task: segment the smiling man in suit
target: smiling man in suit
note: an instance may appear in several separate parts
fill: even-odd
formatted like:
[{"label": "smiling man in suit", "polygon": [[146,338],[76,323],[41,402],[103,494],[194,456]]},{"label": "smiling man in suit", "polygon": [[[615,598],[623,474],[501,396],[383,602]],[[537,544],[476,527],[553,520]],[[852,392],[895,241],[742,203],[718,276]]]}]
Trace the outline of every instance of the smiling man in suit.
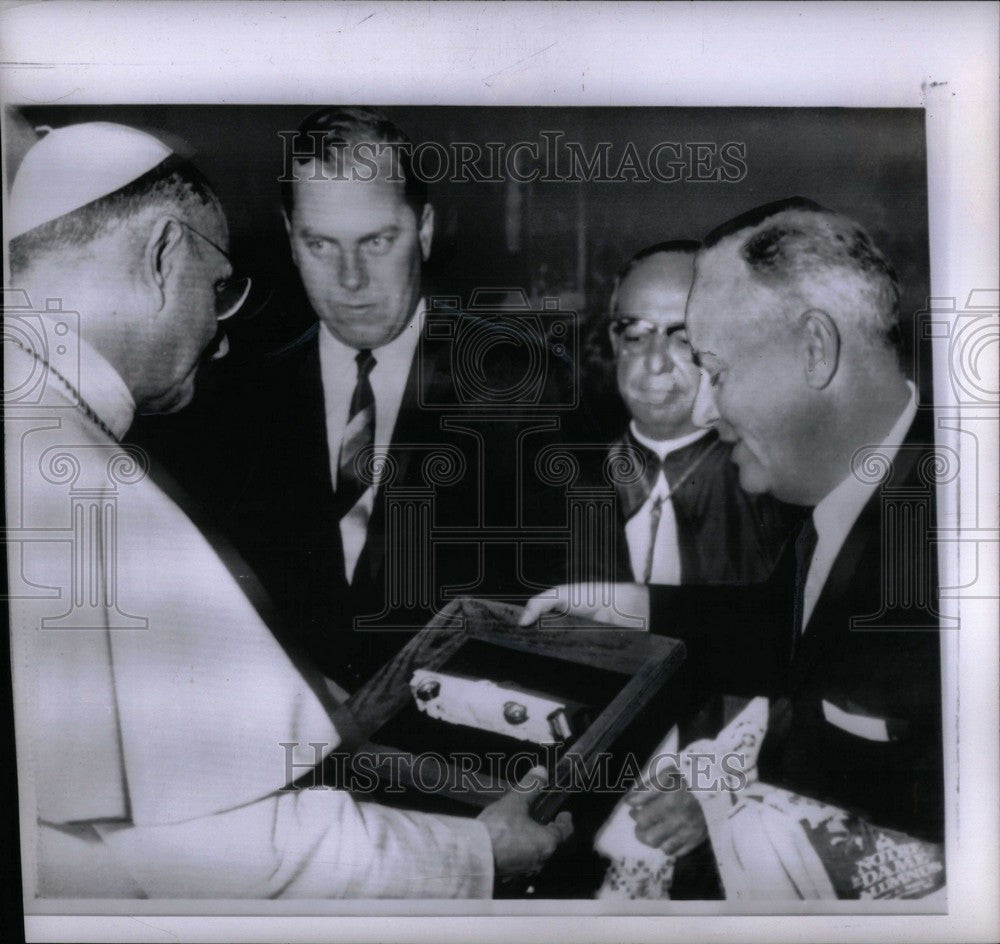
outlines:
[{"label": "smiling man in suit", "polygon": [[530,458],[516,464],[551,435],[553,423],[529,423],[534,406],[558,396],[566,376],[541,339],[528,337],[508,320],[478,318],[452,310],[431,310],[422,291],[422,266],[431,251],[435,219],[425,183],[411,165],[409,139],[385,115],[371,108],[328,107],[306,118],[294,138],[282,186],[286,226],[293,259],[316,320],[300,337],[269,357],[261,382],[266,396],[254,454],[244,466],[230,531],[284,614],[284,642],[350,691],[372,675],[436,609],[460,592],[524,599],[546,581],[520,587],[525,555],[516,531],[524,510],[533,507]]},{"label": "smiling man in suit", "polygon": [[[714,230],[700,251],[686,318],[689,339],[702,371],[693,417],[730,443],[743,488],[813,508],[767,582],[746,588],[617,586],[612,607],[580,607],[572,587],[538,596],[526,609],[525,623],[552,609],[571,609],[612,623],[639,616],[654,631],[685,639],[692,663],[707,672],[722,690],[771,697],[770,725],[760,763],[760,779],[849,810],[877,825],[936,842],[943,842],[941,674],[936,560],[932,538],[935,476],[941,467],[929,411],[920,409],[899,357],[898,288],[894,271],[866,232],[853,221],[798,197],[749,212]],[[634,797],[637,834],[644,842],[682,855],[706,837],[700,807],[688,792],[650,792]]]}]

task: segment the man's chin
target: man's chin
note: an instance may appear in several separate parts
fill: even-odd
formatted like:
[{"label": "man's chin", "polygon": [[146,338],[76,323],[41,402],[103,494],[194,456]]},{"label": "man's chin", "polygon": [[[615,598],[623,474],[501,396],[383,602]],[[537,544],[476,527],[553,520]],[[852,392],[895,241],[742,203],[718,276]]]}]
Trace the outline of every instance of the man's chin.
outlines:
[{"label": "man's chin", "polygon": [[648,435],[657,440],[669,440],[685,434],[693,428],[689,411],[674,403],[653,404],[633,398],[628,403],[631,414],[639,428],[648,431]]},{"label": "man's chin", "polygon": [[735,461],[738,469],[739,482],[742,489],[749,494],[763,494],[769,492],[769,484],[762,470],[756,463]]},{"label": "man's chin", "polygon": [[192,401],[194,394],[194,383],[193,379],[189,382],[174,390],[169,391],[153,400],[145,402],[140,411],[144,415],[156,414],[160,415],[176,413],[188,406]]},{"label": "man's chin", "polygon": [[323,319],[323,324],[332,335],[343,344],[357,350],[365,349],[374,350],[384,346],[396,338],[405,327],[405,323],[389,325],[354,324],[341,322],[334,319]]}]

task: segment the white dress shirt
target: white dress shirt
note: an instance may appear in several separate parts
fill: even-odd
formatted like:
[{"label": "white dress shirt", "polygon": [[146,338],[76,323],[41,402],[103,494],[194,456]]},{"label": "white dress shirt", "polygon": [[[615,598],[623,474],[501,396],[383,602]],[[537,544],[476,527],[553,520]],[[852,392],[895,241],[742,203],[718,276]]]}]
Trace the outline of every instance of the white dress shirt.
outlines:
[{"label": "white dress shirt", "polygon": [[[656,584],[677,585],[681,583],[681,563],[676,520],[670,496],[671,492],[662,468],[655,484],[643,505],[628,521],[625,528],[633,575],[636,581]],[[631,433],[639,443],[648,448],[662,460],[668,455],[697,441],[708,433],[709,429],[701,429],[682,437],[665,441],[653,440],[638,432],[634,420],[630,425]]]},{"label": "white dress shirt", "polygon": [[[387,455],[424,320],[425,304],[421,298],[411,320],[400,334],[388,344],[373,350],[376,362],[369,376],[375,400],[375,449],[377,455]],[[350,402],[357,382],[358,372],[356,361],[357,350],[342,343],[325,326],[321,326],[319,334],[319,353],[324,400],[331,480],[335,490],[337,486],[341,448],[349,417]],[[367,539],[367,529],[380,476],[376,466],[373,484],[340,523],[347,579],[352,582],[357,563]]]},{"label": "white dress shirt", "polygon": [[[813,511],[813,520],[817,533],[817,544],[809,566],[804,592],[803,631],[806,627],[835,560],[856,520],[878,485],[864,482],[853,474],[849,475],[816,505]],[[917,410],[915,386],[907,381],[911,396],[909,401],[885,439],[879,447],[878,452],[893,461],[916,415]]]}]

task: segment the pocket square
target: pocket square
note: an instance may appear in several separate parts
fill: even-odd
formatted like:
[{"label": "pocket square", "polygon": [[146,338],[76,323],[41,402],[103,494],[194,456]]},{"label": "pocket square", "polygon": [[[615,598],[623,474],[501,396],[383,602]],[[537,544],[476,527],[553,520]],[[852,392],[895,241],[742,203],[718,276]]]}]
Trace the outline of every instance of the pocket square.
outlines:
[{"label": "pocket square", "polygon": [[852,735],[871,741],[882,742],[889,742],[890,738],[886,719],[850,713],[824,699],[822,703],[823,715],[828,722]]}]

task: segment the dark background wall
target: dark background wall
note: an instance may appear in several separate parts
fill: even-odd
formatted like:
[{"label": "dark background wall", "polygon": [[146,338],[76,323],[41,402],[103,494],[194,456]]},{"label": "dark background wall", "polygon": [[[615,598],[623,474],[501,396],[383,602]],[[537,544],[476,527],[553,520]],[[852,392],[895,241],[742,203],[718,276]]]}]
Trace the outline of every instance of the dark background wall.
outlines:
[{"label": "dark background wall", "polygon": [[[478,288],[520,288],[535,306],[545,297],[559,297],[561,306],[590,316],[605,310],[611,280],[620,263],[639,248],[666,239],[699,238],[721,222],[753,206],[795,194],[806,196],[857,219],[870,230],[900,272],[904,318],[923,308],[929,290],[925,141],[922,109],[764,108],[513,108],[397,106],[385,109],[415,142],[471,143],[531,141],[543,146],[542,131],[558,131],[589,155],[600,142],[608,142],[612,174],[630,141],[643,159],[658,142],[704,143],[719,149],[729,141],[744,145],[746,173],[736,182],[694,181],[688,168],[677,181],[460,182],[446,179],[430,187],[437,214],[437,231],[427,276],[430,290],[458,297],[467,306]],[[193,149],[196,162],[214,183],[229,215],[234,258],[255,278],[256,319],[247,317],[232,338],[238,356],[242,335],[275,343],[294,334],[310,318],[291,266],[281,213],[278,179],[283,165],[281,130],[294,130],[312,106],[150,106],[24,107],[18,116],[32,125],[58,126],[84,120],[113,120],[145,128]],[[8,149],[9,171],[18,161],[17,147]]]},{"label": "dark background wall", "polygon": [[[598,142],[610,142],[613,167],[630,141],[644,157],[657,142],[745,143],[747,175],[739,182],[539,182],[524,186],[536,235],[577,231],[581,190],[586,244],[588,302],[605,289],[607,271],[636,249],[664,238],[698,238],[720,222],[751,206],[794,194],[804,195],[856,218],[868,227],[900,271],[908,311],[920,306],[927,295],[927,209],[923,111],[915,109],[732,109],[397,107],[386,109],[415,142],[542,142],[539,132],[557,130],[590,153]],[[31,124],[55,126],[92,119],[122,121],[184,140],[195,150],[198,164],[216,184],[231,220],[234,250],[252,269],[277,271],[287,258],[277,181],[282,165],[281,129],[293,130],[312,109],[307,106],[154,106],[32,107],[20,111]],[[505,183],[441,182],[431,187],[439,215],[434,274],[453,292],[529,279],[543,260],[556,270],[575,269],[575,239],[524,240],[519,252],[505,245]]]}]

